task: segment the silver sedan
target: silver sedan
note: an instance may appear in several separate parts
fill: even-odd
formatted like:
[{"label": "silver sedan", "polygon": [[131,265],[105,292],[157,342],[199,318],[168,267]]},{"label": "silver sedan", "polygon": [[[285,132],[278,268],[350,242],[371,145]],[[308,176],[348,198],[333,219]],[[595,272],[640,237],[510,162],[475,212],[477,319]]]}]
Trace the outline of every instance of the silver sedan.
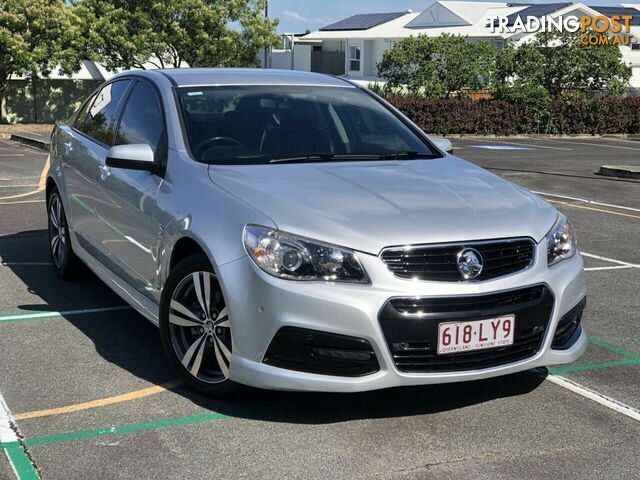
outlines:
[{"label": "silver sedan", "polygon": [[178,69],[121,73],[96,90],[69,121],[54,128],[46,191],[51,251],[56,272],[63,278],[75,277],[82,262],[136,310],[159,327],[162,346],[172,365],[187,384],[210,395],[227,395],[240,384],[273,389],[349,392],[389,387],[473,380],[574,361],[586,349],[586,335],[580,324],[586,298],[582,258],[577,252],[575,233],[566,218],[539,197],[451,154],[447,140],[429,138],[412,122],[378,96],[343,79],[316,74],[274,70]]}]

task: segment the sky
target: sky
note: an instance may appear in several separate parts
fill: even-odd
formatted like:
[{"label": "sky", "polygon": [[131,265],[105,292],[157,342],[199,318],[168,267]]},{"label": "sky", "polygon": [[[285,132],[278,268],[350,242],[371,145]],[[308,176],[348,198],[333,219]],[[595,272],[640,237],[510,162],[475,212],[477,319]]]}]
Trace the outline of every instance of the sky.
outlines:
[{"label": "sky", "polygon": [[[286,0],[269,0],[269,16],[280,18],[280,23],[278,29],[280,33],[302,32],[308,30],[314,31],[321,27],[358,13],[396,12],[411,9],[415,12],[423,10],[434,1],[432,0]],[[640,3],[640,0],[588,0],[581,2],[590,5],[606,5],[617,6],[621,3]],[[571,0],[549,0],[545,1],[533,0],[504,0],[520,3],[558,3]]]}]

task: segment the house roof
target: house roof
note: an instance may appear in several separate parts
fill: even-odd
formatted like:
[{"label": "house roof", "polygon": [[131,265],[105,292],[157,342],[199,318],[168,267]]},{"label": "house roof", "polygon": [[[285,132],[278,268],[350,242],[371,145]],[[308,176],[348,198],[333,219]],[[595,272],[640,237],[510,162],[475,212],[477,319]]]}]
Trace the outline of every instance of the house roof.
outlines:
[{"label": "house roof", "polygon": [[484,16],[488,9],[504,7],[509,6],[505,3],[501,2],[483,2],[461,1],[441,1],[440,4],[447,9],[466,21],[470,25],[474,24]]},{"label": "house roof", "polygon": [[640,12],[638,9],[629,7],[595,6],[590,7],[608,17],[612,16],[617,15],[621,16],[628,15],[632,16],[631,23],[633,25],[640,25]]},{"label": "house roof", "polygon": [[[488,27],[488,17],[507,16],[511,26],[519,14],[523,18],[530,16],[542,17],[548,15],[556,16],[579,11],[587,15],[633,15],[632,26],[640,26],[640,4],[627,4],[623,7],[590,7],[578,2],[569,2],[542,4],[518,3],[477,2],[450,0],[438,0],[419,13],[390,14],[397,17],[367,28],[348,28],[350,23],[343,24],[354,16],[332,25],[344,25],[338,29],[326,27],[305,36],[308,40],[349,39],[399,39],[422,34],[438,36],[444,33],[465,35],[474,38],[498,38],[514,40],[536,34],[518,33],[505,34],[491,31]],[[426,13],[432,11],[431,17]],[[440,18],[443,22],[439,23]]]},{"label": "house roof", "polygon": [[320,31],[333,31],[356,30],[367,30],[371,28],[390,21],[405,15],[406,12],[393,12],[389,13],[357,14],[321,28]]},{"label": "house roof", "polygon": [[508,25],[510,26],[514,25],[514,23],[519,15],[521,18],[530,17],[537,17],[539,18],[559,10],[573,4],[570,2],[566,2],[564,3],[538,4],[529,6],[518,12],[513,14],[508,17]]},{"label": "house roof", "polygon": [[[308,39],[318,40],[339,39],[343,39],[347,37],[353,39],[393,38],[397,38],[406,36],[415,35],[415,31],[405,28],[405,25],[411,20],[419,15],[419,13],[406,13],[401,16],[391,20],[366,29],[352,30],[320,30],[310,33],[303,38]],[[400,33],[406,29],[406,34]]]}]

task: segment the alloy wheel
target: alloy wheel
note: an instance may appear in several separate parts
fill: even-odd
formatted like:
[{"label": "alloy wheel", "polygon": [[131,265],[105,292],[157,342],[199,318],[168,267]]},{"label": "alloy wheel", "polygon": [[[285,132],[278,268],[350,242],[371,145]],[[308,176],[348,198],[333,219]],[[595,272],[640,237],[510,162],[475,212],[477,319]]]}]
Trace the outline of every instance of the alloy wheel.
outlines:
[{"label": "alloy wheel", "polygon": [[59,195],[55,194],[50,198],[49,213],[49,223],[50,245],[52,258],[57,268],[62,268],[64,263],[65,256],[67,252],[67,233],[66,222],[61,201]]},{"label": "alloy wheel", "polygon": [[175,354],[186,370],[197,379],[207,383],[221,383],[229,378],[229,364],[231,356],[231,331],[228,313],[218,281],[213,273],[205,271],[196,271],[184,277],[173,291],[169,308],[169,334]]}]

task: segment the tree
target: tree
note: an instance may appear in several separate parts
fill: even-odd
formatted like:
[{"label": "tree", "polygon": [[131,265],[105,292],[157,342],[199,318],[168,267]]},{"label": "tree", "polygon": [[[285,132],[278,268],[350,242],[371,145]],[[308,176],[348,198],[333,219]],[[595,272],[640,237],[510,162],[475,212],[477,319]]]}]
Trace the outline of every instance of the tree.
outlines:
[{"label": "tree", "polygon": [[600,45],[584,45],[580,43],[581,32],[547,32],[537,35],[531,43],[527,43],[516,48],[511,45],[507,46],[499,55],[497,61],[497,82],[496,87],[499,95],[505,96],[511,88],[524,88],[532,89],[542,87],[553,98],[564,92],[607,89],[612,94],[622,93],[628,84],[632,69],[622,61],[622,54],[618,46],[612,43]]},{"label": "tree", "polygon": [[260,48],[276,45],[279,40],[275,30],[278,21],[265,18],[263,14],[266,0],[84,0],[77,5],[84,20],[85,34],[108,70],[144,68],[147,63],[159,68],[188,66],[195,67],[218,67],[257,66],[257,55]]},{"label": "tree", "polygon": [[57,64],[63,74],[70,74],[80,69],[82,60],[86,57],[78,26],[79,22],[73,6],[65,4],[63,0],[0,0],[0,121],[2,121],[2,107],[9,79],[13,76],[29,75],[35,78],[40,75],[47,77]]},{"label": "tree", "polygon": [[403,39],[384,53],[382,61],[378,65],[378,71],[381,77],[386,80],[389,87],[398,87],[405,88],[411,93],[433,98],[449,97],[453,93],[468,89],[479,89],[491,84],[494,72],[496,49],[492,44],[484,41],[470,42],[465,37],[444,34],[438,37],[430,37],[423,35]]}]

